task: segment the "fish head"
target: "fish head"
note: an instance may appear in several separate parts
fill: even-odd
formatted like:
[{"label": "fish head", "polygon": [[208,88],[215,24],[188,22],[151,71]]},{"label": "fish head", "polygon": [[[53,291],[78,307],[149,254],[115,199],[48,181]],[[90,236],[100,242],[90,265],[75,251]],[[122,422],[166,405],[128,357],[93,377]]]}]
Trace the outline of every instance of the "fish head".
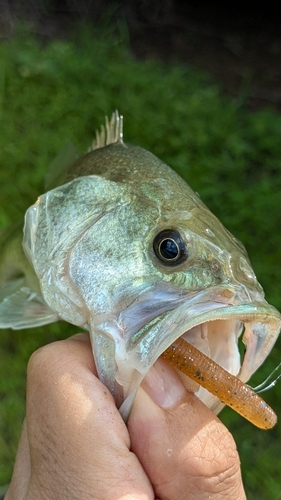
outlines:
[{"label": "fish head", "polygon": [[[74,165],[66,183],[44,194],[27,212],[24,233],[24,249],[38,276],[45,301],[62,319],[89,330],[99,377],[110,390],[124,418],[128,416],[138,388],[146,374],[166,348],[181,336],[231,373],[246,382],[268,355],[277,337],[281,323],[280,313],[265,301],[263,291],[255,276],[244,246],[226,230],[220,222],[207,208],[196,193],[170,168],[147,150],[119,142],[89,152]],[[219,400],[200,386],[196,393],[215,413],[222,407]],[[241,335],[247,350],[241,360],[237,341]]]}]

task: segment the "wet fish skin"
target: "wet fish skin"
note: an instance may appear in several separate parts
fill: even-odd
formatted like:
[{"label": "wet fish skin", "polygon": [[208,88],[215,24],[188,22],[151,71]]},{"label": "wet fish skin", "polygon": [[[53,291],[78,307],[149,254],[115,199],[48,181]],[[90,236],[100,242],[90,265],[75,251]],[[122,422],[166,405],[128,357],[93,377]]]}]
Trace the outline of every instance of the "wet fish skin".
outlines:
[{"label": "wet fish skin", "polygon": [[[62,184],[42,195],[26,214],[24,245],[26,253],[36,272],[42,295],[36,291],[35,301],[20,289],[6,297],[6,305],[0,305],[0,319],[5,327],[5,314],[10,317],[10,326],[15,328],[47,323],[61,318],[74,324],[89,329],[99,376],[114,395],[118,407],[123,406],[123,416],[128,414],[138,386],[150,367],[161,353],[178,337],[192,330],[194,346],[199,344],[230,371],[245,380],[258,368],[270,351],[277,337],[280,326],[280,314],[264,300],[264,295],[252,269],[244,246],[228,232],[194,192],[174,171],[151,153],[142,148],[124,143],[121,136],[117,134],[117,139],[90,152],[75,162],[60,179]],[[179,263],[163,260],[155,250],[155,237],[167,230],[176,232],[184,248],[184,260]],[[250,325],[245,334],[248,350],[242,369],[236,340],[242,331],[243,324]],[[15,293],[23,299],[21,310],[25,317],[24,321],[11,324],[11,309],[15,302]],[[219,403],[203,393],[201,397],[215,412],[219,407]],[[223,321],[226,328],[214,333],[214,321]],[[206,325],[206,338],[202,340],[203,330],[202,324]],[[116,127],[119,117],[115,115],[112,127]],[[37,306],[30,312],[30,306],[37,301]],[[35,292],[30,286],[30,294]]]}]

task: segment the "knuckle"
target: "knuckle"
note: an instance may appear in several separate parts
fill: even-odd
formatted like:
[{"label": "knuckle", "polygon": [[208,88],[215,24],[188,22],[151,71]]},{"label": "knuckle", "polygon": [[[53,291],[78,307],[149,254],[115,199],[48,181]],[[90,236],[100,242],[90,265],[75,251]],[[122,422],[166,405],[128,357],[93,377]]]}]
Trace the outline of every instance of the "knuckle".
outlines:
[{"label": "knuckle", "polygon": [[56,362],[59,358],[61,350],[59,346],[60,342],[56,342],[39,348],[32,354],[28,362],[27,369],[27,378],[28,382],[36,383],[36,381],[43,380],[47,380],[51,375],[51,367],[55,365]]}]

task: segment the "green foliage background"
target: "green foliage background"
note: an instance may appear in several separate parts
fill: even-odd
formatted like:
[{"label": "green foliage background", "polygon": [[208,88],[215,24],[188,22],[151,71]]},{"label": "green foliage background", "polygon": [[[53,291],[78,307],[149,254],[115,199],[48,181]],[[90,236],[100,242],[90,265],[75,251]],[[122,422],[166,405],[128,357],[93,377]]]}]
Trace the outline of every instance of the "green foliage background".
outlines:
[{"label": "green foliage background", "polygon": [[[131,56],[125,27],[120,25],[118,34],[113,35],[112,29],[104,25],[101,29],[96,27],[79,29],[72,41],[55,41],[42,45],[21,29],[14,39],[0,44],[0,223],[2,228],[23,218],[24,212],[44,190],[44,178],[49,164],[69,139],[76,143],[81,153],[86,151],[99,124],[116,108],[125,116],[125,140],[147,148],[177,170],[200,195],[206,204],[247,247],[255,271],[265,289],[267,300],[281,310],[280,284],[281,280],[281,216],[280,212],[281,190],[281,115],[267,109],[250,114],[244,107],[243,96],[233,99],[222,96],[220,88],[204,74],[200,74],[189,67],[152,60],[138,61]],[[28,331],[0,331],[0,485],[9,482],[24,412],[25,382],[26,364],[31,353],[41,345],[70,335],[75,329],[67,324],[57,324]],[[249,500],[280,500],[281,454],[281,422],[271,432],[258,430],[230,410],[225,409],[220,416],[235,436],[241,458],[244,483]],[[253,385],[264,379],[280,361],[280,340],[264,366],[254,378]],[[281,418],[281,384],[264,395]]]}]

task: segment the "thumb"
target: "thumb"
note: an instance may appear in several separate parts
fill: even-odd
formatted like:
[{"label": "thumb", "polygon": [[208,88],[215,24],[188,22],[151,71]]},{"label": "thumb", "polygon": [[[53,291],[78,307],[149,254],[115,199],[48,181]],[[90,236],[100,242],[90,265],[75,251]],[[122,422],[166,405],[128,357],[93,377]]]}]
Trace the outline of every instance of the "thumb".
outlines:
[{"label": "thumb", "polygon": [[137,395],[128,423],[128,427],[132,445],[131,449],[138,457],[153,486],[157,498],[168,500],[188,498],[222,500],[245,500],[240,470],[240,462],[235,443],[230,433],[220,421],[193,393],[186,390],[174,369],[162,360],[158,360],[146,377]]}]

